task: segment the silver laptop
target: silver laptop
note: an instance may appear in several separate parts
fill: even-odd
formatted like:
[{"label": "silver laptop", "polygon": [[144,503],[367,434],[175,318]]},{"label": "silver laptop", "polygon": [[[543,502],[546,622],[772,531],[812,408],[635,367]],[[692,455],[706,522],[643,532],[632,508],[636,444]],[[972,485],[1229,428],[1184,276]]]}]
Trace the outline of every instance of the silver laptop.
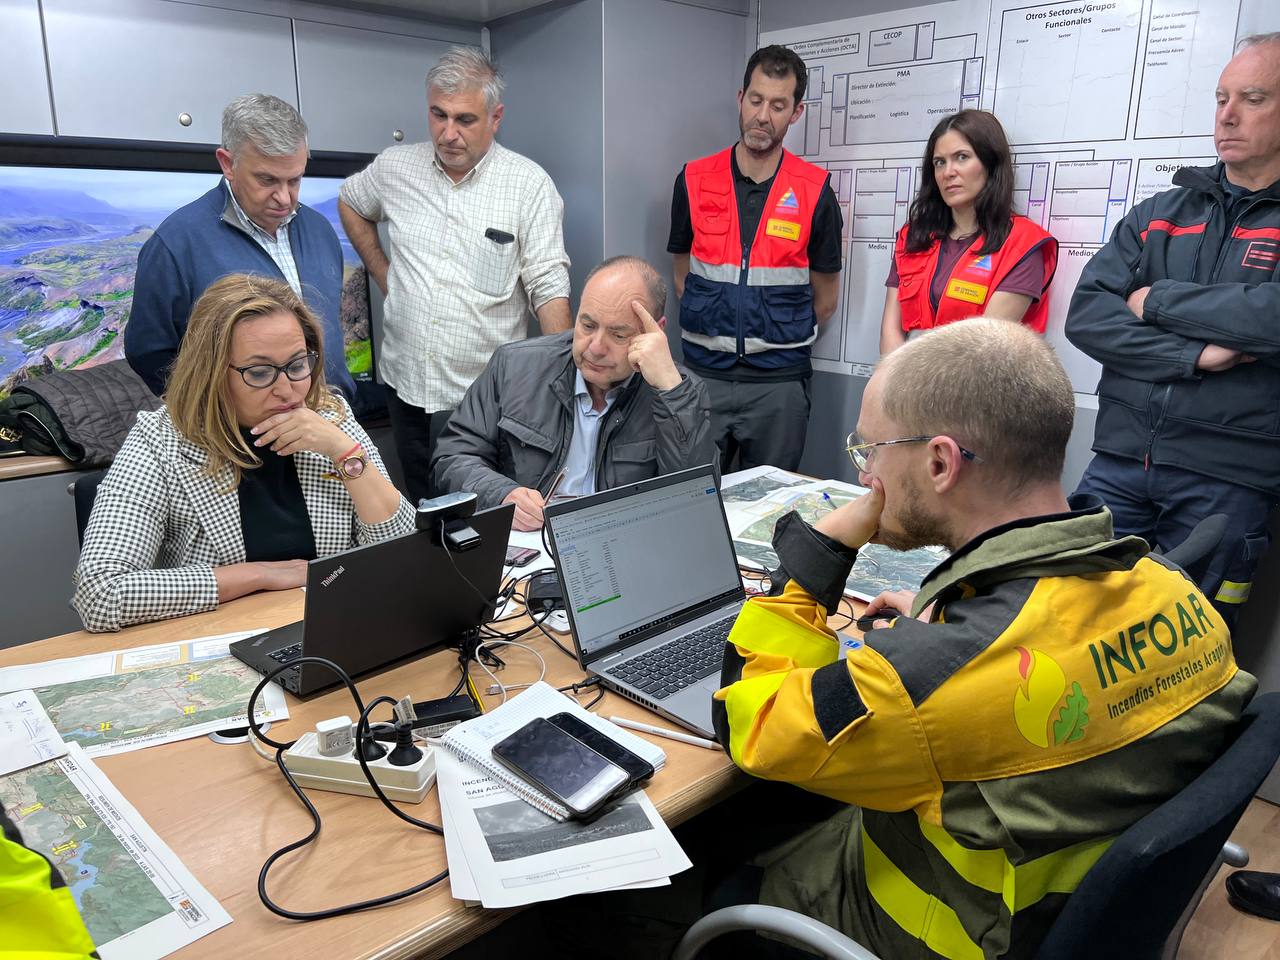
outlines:
[{"label": "silver laptop", "polygon": [[720,494],[716,465],[711,464],[547,506],[544,512],[578,658],[583,669],[600,675],[609,688],[706,737],[714,739],[711,715],[712,695],[718,688],[725,638],[746,598]]}]

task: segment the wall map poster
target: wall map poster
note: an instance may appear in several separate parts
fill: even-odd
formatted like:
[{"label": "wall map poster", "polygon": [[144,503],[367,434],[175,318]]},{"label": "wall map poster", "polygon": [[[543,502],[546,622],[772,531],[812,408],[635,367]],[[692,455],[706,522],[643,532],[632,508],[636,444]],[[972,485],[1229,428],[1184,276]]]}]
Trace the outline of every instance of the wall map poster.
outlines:
[{"label": "wall map poster", "polygon": [[920,183],[922,153],[932,127],[942,118],[963,108],[994,111],[1009,136],[1015,167],[1015,208],[1058,238],[1061,252],[1051,292],[1048,338],[1057,349],[1078,393],[1094,393],[1100,366],[1067,343],[1062,331],[1070,296],[1086,264],[1133,205],[1167,188],[1180,166],[1213,164],[1214,88],[1239,36],[1280,29],[1280,5],[1262,0],[957,0],[945,3],[764,33],[759,42],[786,44],[802,56],[811,72],[803,116],[792,128],[784,145],[799,155],[828,169],[845,221],[845,258],[840,305],[814,345],[815,369],[865,375],[878,356],[879,329],[894,241]]}]

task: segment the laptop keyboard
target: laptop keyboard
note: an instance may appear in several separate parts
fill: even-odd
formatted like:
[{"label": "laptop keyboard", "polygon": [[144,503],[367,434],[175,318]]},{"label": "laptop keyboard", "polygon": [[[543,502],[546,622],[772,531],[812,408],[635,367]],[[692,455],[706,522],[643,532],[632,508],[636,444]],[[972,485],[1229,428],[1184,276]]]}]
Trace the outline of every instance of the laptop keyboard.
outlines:
[{"label": "laptop keyboard", "polygon": [[736,618],[735,614],[667,642],[625,662],[607,672],[610,676],[637,688],[656,700],[662,700],[717,672],[722,664],[724,644]]},{"label": "laptop keyboard", "polygon": [[298,642],[268,654],[270,658],[281,664],[290,662],[302,655],[302,643]]}]

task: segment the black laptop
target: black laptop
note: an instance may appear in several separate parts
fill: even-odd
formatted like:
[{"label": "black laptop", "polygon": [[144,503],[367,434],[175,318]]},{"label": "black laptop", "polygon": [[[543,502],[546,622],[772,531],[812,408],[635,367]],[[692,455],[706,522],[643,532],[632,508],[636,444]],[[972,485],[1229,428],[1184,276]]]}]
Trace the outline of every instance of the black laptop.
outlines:
[{"label": "black laptop", "polygon": [[[493,616],[489,605],[499,590],[514,508],[509,503],[474,515],[467,522],[481,537],[479,546],[463,552],[448,553],[424,531],[348,550],[308,564],[304,620],[230,643],[230,653],[262,674],[302,656],[324,657],[336,663],[353,677],[453,640]],[[303,663],[273,678],[291,693],[303,697],[341,682],[334,672],[321,664]]]}]

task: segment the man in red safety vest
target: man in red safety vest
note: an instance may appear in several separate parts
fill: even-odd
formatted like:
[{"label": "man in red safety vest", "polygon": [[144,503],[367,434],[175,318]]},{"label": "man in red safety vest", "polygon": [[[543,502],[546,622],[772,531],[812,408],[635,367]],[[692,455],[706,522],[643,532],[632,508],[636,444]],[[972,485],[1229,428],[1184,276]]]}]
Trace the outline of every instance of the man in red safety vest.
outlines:
[{"label": "man in red safety vest", "polygon": [[802,455],[809,411],[810,348],[819,326],[835,312],[840,275],[842,216],[826,170],[798,158],[781,146],[788,129],[803,116],[807,73],[804,62],[789,48],[774,45],[758,49],[749,60],[738,97],[741,138],[735,146],[687,164],[675,181],[668,251],[674,255],[674,282],[680,297],[680,323],[685,363],[705,381],[711,393],[712,427],[725,472],[765,464],[795,470]]}]

